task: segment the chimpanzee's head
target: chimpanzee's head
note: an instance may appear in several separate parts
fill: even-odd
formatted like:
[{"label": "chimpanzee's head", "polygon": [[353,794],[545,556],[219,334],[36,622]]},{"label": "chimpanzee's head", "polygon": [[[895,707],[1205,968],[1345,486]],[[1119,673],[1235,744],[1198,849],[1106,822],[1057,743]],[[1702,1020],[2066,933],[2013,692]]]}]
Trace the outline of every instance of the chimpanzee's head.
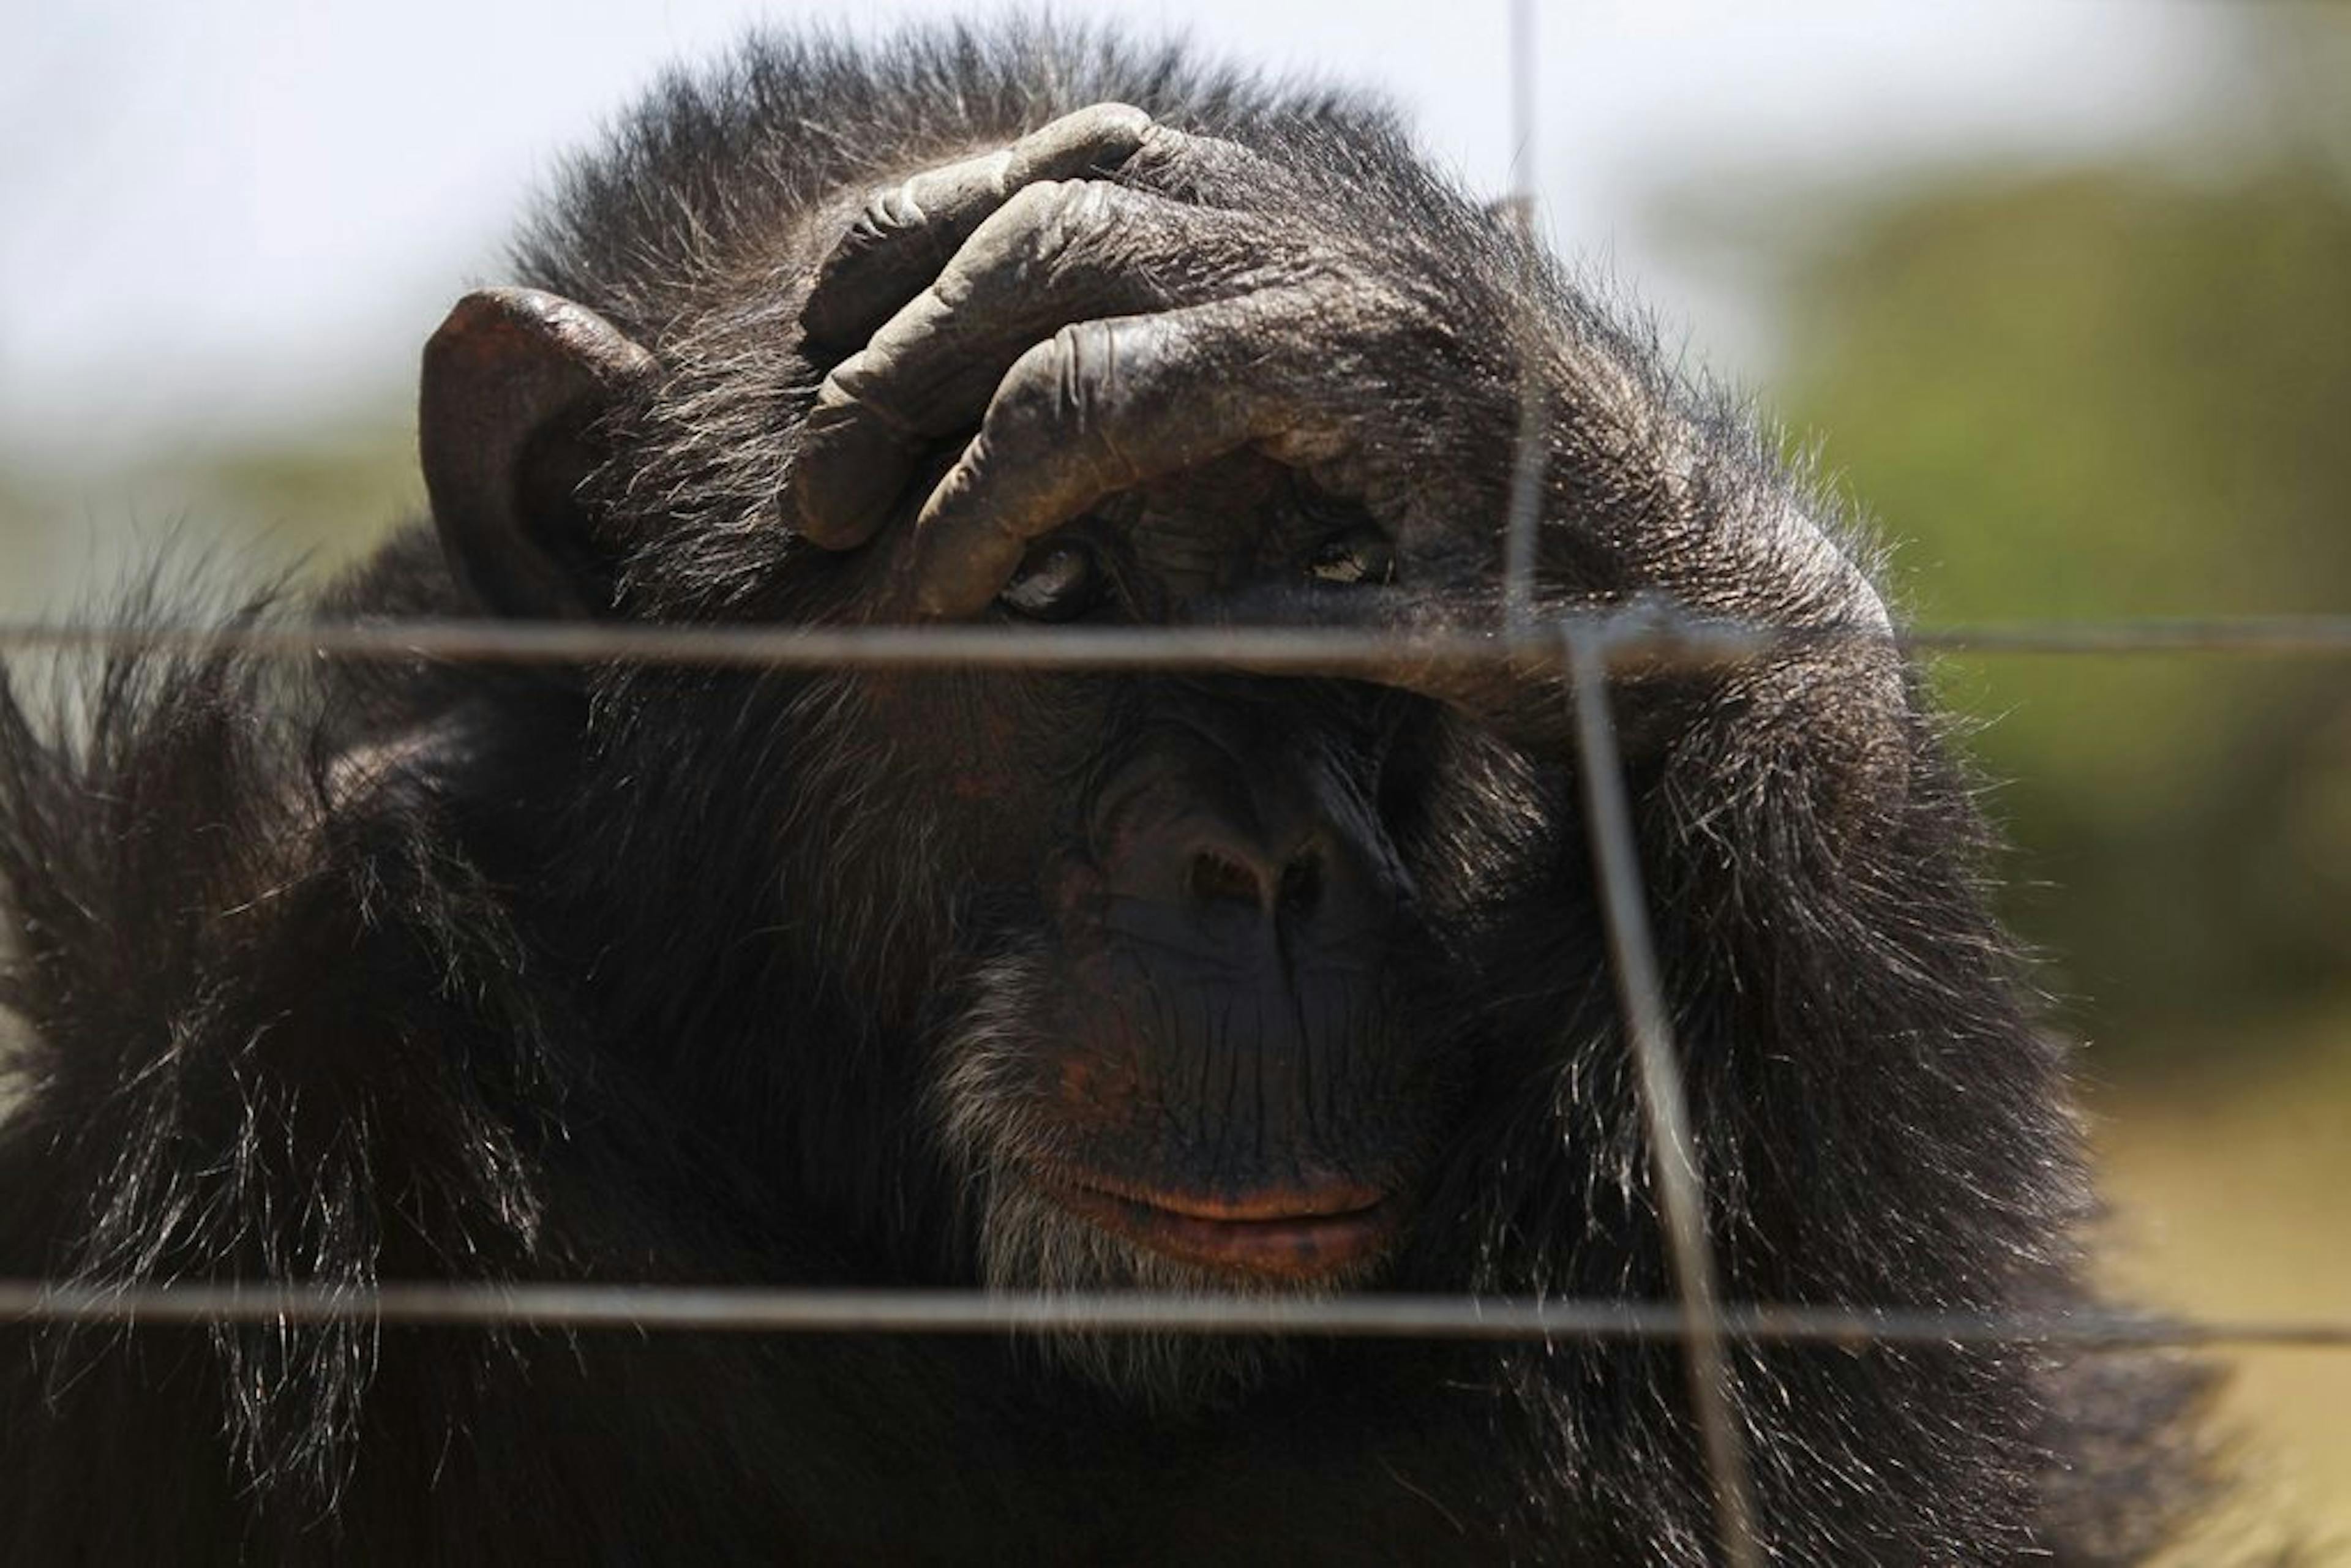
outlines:
[{"label": "chimpanzee's head", "polygon": [[[1416,695],[1366,683],[1218,672],[852,670],[755,676],[637,670],[608,676],[590,706],[605,779],[664,821],[653,877],[694,889],[731,927],[715,933],[804,1015],[771,1021],[790,1051],[919,1057],[931,1149],[959,1208],[970,1276],[1008,1288],[1331,1291],[1393,1272],[1463,1093],[1475,1015],[1469,936],[1548,816],[1528,766]],[[648,506],[755,395],[741,383],[702,392],[576,304],[509,292],[462,305],[428,355],[423,429],[442,538],[458,576],[506,612],[858,623],[887,595],[878,560],[777,542],[755,569],[713,567],[706,521],[682,525]],[[1201,624],[1383,589],[1392,578],[1391,540],[1363,507],[1335,500],[1291,467],[1245,452],[1114,497],[1036,544],[982,620],[1013,626]],[[1109,1338],[1063,1342],[1108,1380],[1155,1397],[1195,1397],[1244,1377],[1263,1360],[1251,1346]],[[802,1095],[855,1064],[817,1061],[792,1071]],[[630,891],[674,925],[679,898]]]}]

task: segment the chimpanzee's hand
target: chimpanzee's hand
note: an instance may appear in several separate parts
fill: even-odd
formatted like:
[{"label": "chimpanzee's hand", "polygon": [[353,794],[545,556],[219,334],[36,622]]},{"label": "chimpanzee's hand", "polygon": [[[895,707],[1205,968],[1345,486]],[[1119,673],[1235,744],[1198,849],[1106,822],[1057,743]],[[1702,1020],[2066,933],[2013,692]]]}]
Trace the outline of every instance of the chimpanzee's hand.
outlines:
[{"label": "chimpanzee's hand", "polygon": [[[864,343],[831,371],[805,423],[789,503],[797,526],[813,543],[838,550],[866,544],[943,439],[978,431],[922,504],[911,538],[895,542],[892,613],[953,618],[980,612],[1004,590],[1033,544],[1111,496],[1246,447],[1331,477],[1380,511],[1358,461],[1395,407],[1397,376],[1428,376],[1471,335],[1442,289],[1410,286],[1365,245],[1342,246],[1311,219],[1318,198],[1245,148],[1160,127],[1133,108],[1105,103],[1069,115],[1004,150],[926,172],[874,197],[821,267],[802,319],[812,343],[841,349]],[[1458,416],[1509,422],[1510,408],[1477,411],[1456,405]]]}]

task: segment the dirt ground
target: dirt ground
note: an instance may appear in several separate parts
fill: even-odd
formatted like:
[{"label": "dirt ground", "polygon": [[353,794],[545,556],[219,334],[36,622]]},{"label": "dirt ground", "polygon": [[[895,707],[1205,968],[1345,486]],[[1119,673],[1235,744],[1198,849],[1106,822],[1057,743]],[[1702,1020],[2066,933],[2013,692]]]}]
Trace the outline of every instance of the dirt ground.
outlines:
[{"label": "dirt ground", "polygon": [[[2294,1025],[2283,1042],[2247,1040],[2244,1050],[2161,1080],[2094,1093],[2095,1126],[2114,1218],[2109,1245],[2110,1278],[2131,1300],[2191,1315],[2215,1317],[2295,1316],[2351,1322],[2351,1019],[2341,1016]],[[2240,1489],[2234,1501],[2176,1559],[2182,1568],[2244,1562],[2248,1552],[2267,1544],[2299,1546],[2298,1564],[2351,1564],[2351,1350],[2235,1350],[2223,1357],[2230,1374],[2217,1412]]]}]

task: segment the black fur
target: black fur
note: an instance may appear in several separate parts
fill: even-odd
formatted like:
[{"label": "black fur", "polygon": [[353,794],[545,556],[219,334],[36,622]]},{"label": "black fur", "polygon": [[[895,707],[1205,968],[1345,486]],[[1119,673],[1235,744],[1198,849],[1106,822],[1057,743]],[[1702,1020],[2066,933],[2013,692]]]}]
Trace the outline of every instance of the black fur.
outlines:
[{"label": "black fur", "polygon": [[[955,739],[892,727],[892,696],[864,677],[632,669],[581,676],[359,664],[291,672],[235,656],[124,653],[36,718],[23,675],[0,698],[0,863],[14,1070],[0,1132],[0,1275],[85,1281],[516,1279],[968,1285],[982,1265],[937,1055],[1025,1005],[1027,925],[971,868],[987,821],[928,793]],[[0,1331],[0,1559],[12,1563],[958,1561],[1706,1563],[1708,1496],[1676,1353],[1616,1345],[1301,1344],[1189,1406],[1122,1397],[1121,1378],[993,1340],[562,1334],[341,1327]],[[1813,624],[1867,616],[1847,572],[1767,525],[1735,541],[1712,518],[1836,513],[1721,396],[1681,384],[1646,337],[1549,272],[1529,286],[1518,242],[1421,167],[1383,110],[1062,34],[915,37],[873,51],[768,40],[711,77],[671,81],[569,181],[520,251],[525,278],[595,308],[658,357],[661,374],[608,422],[609,459],[591,485],[629,613],[700,620],[841,616],[838,581],[777,523],[776,497],[822,367],[798,341],[812,214],[861,189],[1109,98],[1264,151],[1330,199],[1311,221],[1533,300],[1573,361],[1555,392],[1545,574],[1561,603],[1661,587],[1711,608]],[[1625,684],[1643,850],[1729,1294],[1741,1299],[1986,1310],[2074,1301],[2086,1186],[2061,1051],[2038,1027],[2017,954],[1986,909],[1987,835],[1909,674],[1792,659],[1742,675]],[[1463,1082],[1409,1239],[1371,1288],[1655,1299],[1667,1295],[1645,1138],[1609,988],[1562,728],[1495,737],[1414,699],[1406,800],[1393,809],[1430,950],[1398,956],[1417,1027],[1445,1030]],[[2188,1384],[2154,1372],[2085,1375],[2024,1349],[1742,1350],[1739,1381],[1773,1560],[1802,1564],[2121,1563],[2148,1549],[2186,1484],[2167,1461]],[[1394,367],[1392,472],[1448,476],[1499,517],[1511,430],[1461,427],[1456,377],[1512,386],[1508,344],[1463,342],[1456,365]],[[428,533],[412,528],[331,591],[247,615],[464,613]],[[952,675],[925,689],[938,711],[1020,717],[1082,701],[1107,734],[1163,686]],[[1360,696],[1318,684],[1247,686],[1309,727]]]}]

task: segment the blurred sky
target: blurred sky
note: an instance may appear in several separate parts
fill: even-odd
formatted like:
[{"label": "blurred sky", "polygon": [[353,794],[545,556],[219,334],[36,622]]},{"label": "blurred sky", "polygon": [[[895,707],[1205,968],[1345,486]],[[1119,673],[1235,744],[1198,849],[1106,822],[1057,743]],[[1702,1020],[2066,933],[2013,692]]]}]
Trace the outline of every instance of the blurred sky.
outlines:
[{"label": "blurred sky", "polygon": [[[871,35],[906,16],[985,14],[992,6],[619,0],[411,0],[398,5],[292,0],[15,0],[0,15],[0,461],[108,463],[159,442],[204,444],[274,420],[392,405],[411,374],[415,348],[462,287],[496,277],[505,230],[552,165],[666,64],[709,56],[755,23],[831,25]],[[2173,133],[2210,110],[2229,42],[2218,7],[2176,0],[1716,4],[1689,0],[1551,0],[1540,6],[1538,172],[1550,229],[1564,249],[1598,256],[1628,277],[1712,358],[1742,369],[1754,336],[1736,287],[1669,264],[1643,220],[1659,192],[1704,176],[1717,192],[1967,160],[2057,158]],[[1511,179],[1507,0],[1386,5],[1374,0],[1196,0],[1188,5],[1063,3],[1051,10],[1154,34],[1181,28],[1205,47],[1266,66],[1374,84],[1408,107],[1430,152],[1479,190],[1500,193]]]}]

